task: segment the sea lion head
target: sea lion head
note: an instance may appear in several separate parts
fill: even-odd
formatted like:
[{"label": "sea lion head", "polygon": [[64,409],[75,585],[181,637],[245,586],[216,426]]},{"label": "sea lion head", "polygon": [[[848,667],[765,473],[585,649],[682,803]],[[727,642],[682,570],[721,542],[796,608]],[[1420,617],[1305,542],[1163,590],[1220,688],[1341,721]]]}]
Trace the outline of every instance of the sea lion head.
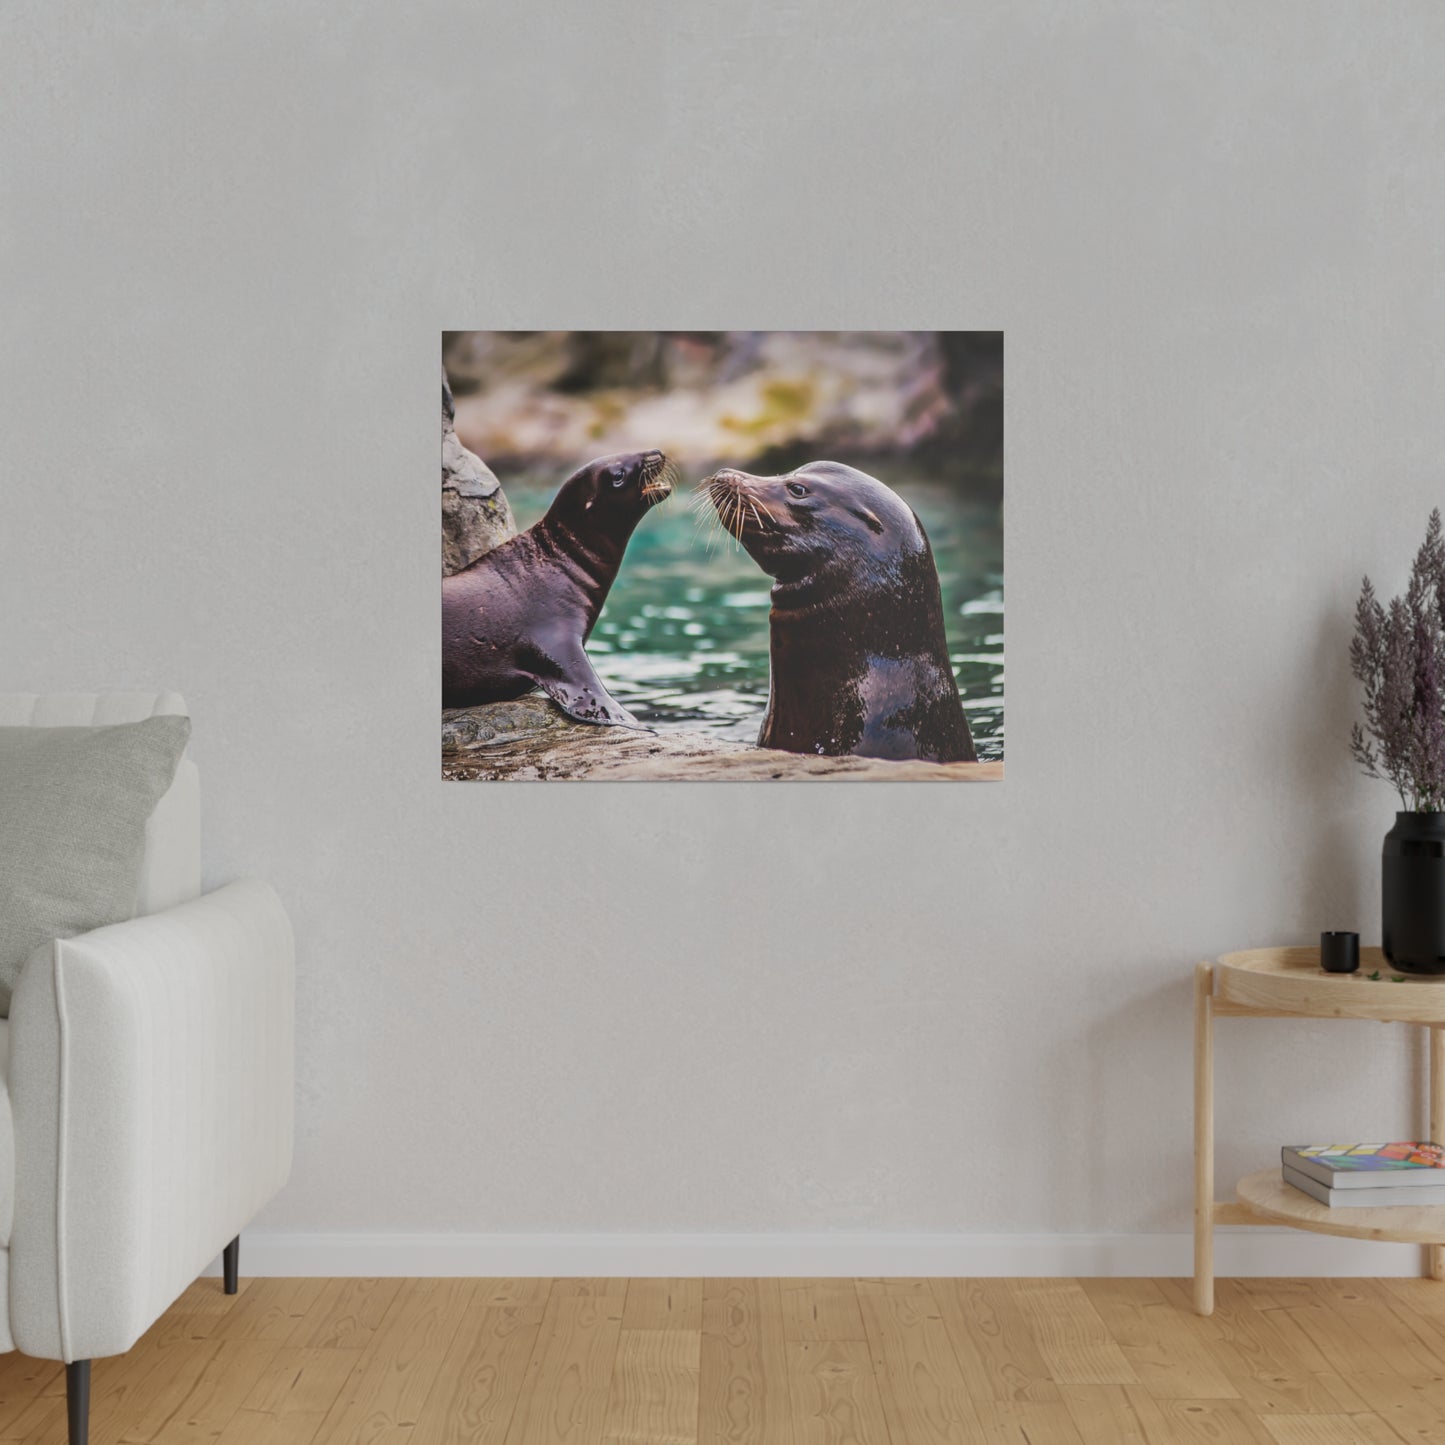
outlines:
[{"label": "sea lion head", "polygon": [[591,531],[623,532],[626,536],[646,512],[670,496],[676,480],[676,467],[662,451],[653,450],[603,456],[578,469],[560,488],[548,514]]},{"label": "sea lion head", "polygon": [[913,511],[886,485],[866,473],[834,461],[814,461],[781,476],[761,477],[726,467],[701,484],[704,504],[710,503],[723,527],[734,536],[767,574],[784,583],[862,569],[878,577],[905,566],[911,558],[932,560],[927,538]]}]

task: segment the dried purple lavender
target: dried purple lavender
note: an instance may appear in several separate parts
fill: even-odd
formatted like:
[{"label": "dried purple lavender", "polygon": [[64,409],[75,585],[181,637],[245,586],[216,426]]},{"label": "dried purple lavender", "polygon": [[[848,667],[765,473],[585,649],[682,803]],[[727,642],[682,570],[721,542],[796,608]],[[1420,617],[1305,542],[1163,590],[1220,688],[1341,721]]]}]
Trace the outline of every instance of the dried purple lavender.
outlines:
[{"label": "dried purple lavender", "polygon": [[1351,672],[1364,686],[1364,725],[1352,725],[1351,753],[1368,775],[1385,779],[1395,787],[1406,811],[1445,811],[1445,545],[1440,510],[1431,513],[1425,540],[1415,558],[1405,596],[1392,599],[1386,610],[1365,577],[1356,611],[1356,630],[1350,649]]}]

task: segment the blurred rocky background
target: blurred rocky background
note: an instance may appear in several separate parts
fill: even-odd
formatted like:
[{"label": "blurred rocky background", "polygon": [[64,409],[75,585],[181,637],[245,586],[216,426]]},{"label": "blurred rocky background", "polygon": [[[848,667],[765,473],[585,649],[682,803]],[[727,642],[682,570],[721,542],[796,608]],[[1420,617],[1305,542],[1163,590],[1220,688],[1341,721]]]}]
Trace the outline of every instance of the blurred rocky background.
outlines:
[{"label": "blurred rocky background", "polygon": [[442,359],[456,399],[455,427],[461,443],[503,473],[547,464],[567,471],[596,454],[661,447],[688,469],[707,469],[723,461],[767,472],[841,452],[858,461],[905,452],[953,484],[982,494],[1001,488],[1003,451],[1003,338],[1000,332],[534,332],[445,332]]}]

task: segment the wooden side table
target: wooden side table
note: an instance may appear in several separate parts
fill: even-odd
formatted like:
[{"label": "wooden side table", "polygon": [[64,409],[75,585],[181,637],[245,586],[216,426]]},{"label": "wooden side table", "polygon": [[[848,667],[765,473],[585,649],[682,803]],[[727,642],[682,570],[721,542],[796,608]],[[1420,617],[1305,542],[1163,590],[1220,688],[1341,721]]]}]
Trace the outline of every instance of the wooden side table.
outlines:
[{"label": "wooden side table", "polygon": [[1278,1164],[1239,1180],[1234,1202],[1214,1200],[1213,1030],[1215,1017],[1294,1017],[1366,1019],[1426,1026],[1429,1040],[1429,1128],[1432,1141],[1445,1137],[1445,977],[1392,980],[1391,969],[1379,948],[1361,948],[1361,972],[1343,976],[1322,971],[1316,947],[1262,949],[1226,954],[1216,962],[1196,965],[1194,994],[1195,1204],[1194,1300],[1198,1314],[1211,1315],[1214,1302],[1213,1233],[1218,1224],[1272,1224],[1349,1237],[1428,1244],[1428,1274],[1445,1281],[1445,1206],[1330,1209],[1284,1183]]}]

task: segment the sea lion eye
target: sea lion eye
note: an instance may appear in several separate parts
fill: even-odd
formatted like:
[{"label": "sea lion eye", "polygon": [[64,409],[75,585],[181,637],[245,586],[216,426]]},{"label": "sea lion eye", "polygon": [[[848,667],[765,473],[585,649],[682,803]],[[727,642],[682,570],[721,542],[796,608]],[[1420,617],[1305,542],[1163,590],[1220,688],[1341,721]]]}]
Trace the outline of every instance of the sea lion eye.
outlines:
[{"label": "sea lion eye", "polygon": [[801,498],[808,495],[808,489],[802,484],[795,481],[786,484],[786,489],[789,494],[796,498]]},{"label": "sea lion eye", "polygon": [[626,479],[627,471],[625,467],[621,465],[611,467],[609,474],[613,487],[620,487]]}]

